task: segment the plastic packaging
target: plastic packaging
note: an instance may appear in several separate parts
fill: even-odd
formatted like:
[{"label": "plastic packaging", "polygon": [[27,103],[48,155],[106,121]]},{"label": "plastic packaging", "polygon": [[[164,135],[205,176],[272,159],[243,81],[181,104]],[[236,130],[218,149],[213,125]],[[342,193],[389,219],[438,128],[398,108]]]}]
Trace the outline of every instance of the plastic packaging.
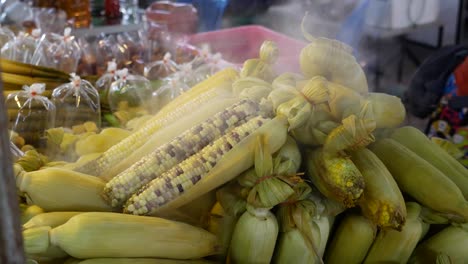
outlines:
[{"label": "plastic packaging", "polygon": [[163,58],[162,60],[157,60],[159,61],[152,62],[145,66],[144,71],[144,76],[147,78],[152,80],[165,78],[166,77],[178,71],[179,70],[178,66],[172,59],[172,57],[170,53],[166,53]]},{"label": "plastic packaging", "polygon": [[5,27],[0,27],[0,49],[7,43],[13,39],[14,39],[15,36],[13,32],[9,29]]},{"label": "plastic packaging", "polygon": [[23,86],[23,90],[9,95],[6,100],[6,104],[8,112],[9,124],[9,129],[10,129],[25,140],[26,144],[30,144],[39,149],[43,149],[46,147],[45,142],[45,131],[50,128],[54,127],[54,122],[56,115],[56,106],[46,97],[41,95],[45,90],[45,84],[41,83],[37,83],[30,86]]},{"label": "plastic packaging", "polygon": [[88,121],[95,123],[98,128],[100,128],[101,122],[101,112],[99,95],[97,90],[87,81],[82,79],[72,72],[70,82],[59,86],[53,90],[52,97],[57,109],[56,127],[72,128],[73,126],[80,125]]},{"label": "plastic packaging", "polygon": [[1,49],[1,57],[7,59],[21,62],[26,63],[30,63],[34,53],[36,49],[36,41],[33,37],[28,35],[23,32],[19,32],[17,36],[5,44]]},{"label": "plastic packaging", "polygon": [[48,33],[43,35],[40,41],[32,59],[32,64],[58,69],[69,73],[76,72],[79,60],[81,56],[81,49],[74,37],[71,34],[71,28],[65,28],[63,36],[53,33]]},{"label": "plastic packaging", "polygon": [[126,63],[130,61],[130,54],[128,49],[121,44],[117,42],[115,36],[110,35],[108,36],[101,36],[97,43],[96,57],[97,61],[97,75],[101,75],[105,73],[107,66],[107,62],[111,61],[115,59],[118,68],[126,67]]},{"label": "plastic packaging", "polygon": [[100,77],[96,82],[95,87],[99,93],[101,105],[103,106],[107,106],[108,104],[108,95],[111,85],[116,79],[117,64],[116,64],[115,60],[113,60],[107,63],[107,72]]},{"label": "plastic packaging", "polygon": [[116,72],[117,80],[112,83],[108,95],[108,101],[111,111],[114,112],[131,109],[135,111],[145,111],[152,112],[153,108],[151,103],[152,95],[151,83],[145,77],[138,75],[133,75],[128,73],[128,69],[124,68]]}]

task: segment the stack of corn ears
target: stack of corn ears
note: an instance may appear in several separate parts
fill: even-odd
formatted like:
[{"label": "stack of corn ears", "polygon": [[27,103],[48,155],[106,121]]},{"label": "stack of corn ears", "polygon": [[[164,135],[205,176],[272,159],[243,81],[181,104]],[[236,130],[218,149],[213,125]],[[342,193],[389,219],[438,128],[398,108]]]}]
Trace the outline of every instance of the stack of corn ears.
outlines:
[{"label": "stack of corn ears", "polygon": [[[300,60],[302,75],[288,72],[278,76],[271,70],[278,52],[273,42],[264,43],[259,58],[246,61],[240,73],[232,69],[223,70],[197,85],[171,102],[123,140],[70,171],[62,168],[46,168],[36,171],[16,173],[18,191],[28,203],[37,205],[47,212],[82,212],[55,226],[49,223],[25,229],[26,248],[29,254],[40,257],[49,255],[97,259],[88,263],[108,263],[108,258],[197,258],[217,254],[216,261],[238,263],[356,263],[456,261],[466,263],[467,234],[468,210],[468,171],[450,155],[416,129],[409,127],[398,128],[405,119],[405,108],[397,97],[368,91],[366,79],[350,48],[336,40],[315,39],[302,51]],[[460,248],[440,245],[456,240],[460,242]],[[169,220],[150,216],[157,216],[187,222],[196,227]],[[446,225],[435,234],[435,225]],[[110,239],[115,245],[104,246]],[[302,165],[305,173],[298,173]]]}]

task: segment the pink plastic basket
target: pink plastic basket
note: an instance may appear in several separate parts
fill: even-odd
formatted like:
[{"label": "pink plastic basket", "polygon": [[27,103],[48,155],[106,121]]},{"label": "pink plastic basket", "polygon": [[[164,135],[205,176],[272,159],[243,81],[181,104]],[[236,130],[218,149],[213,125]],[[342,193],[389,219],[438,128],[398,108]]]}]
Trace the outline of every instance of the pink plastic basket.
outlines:
[{"label": "pink plastic basket", "polygon": [[299,55],[302,48],[306,46],[304,42],[294,39],[261,26],[245,26],[203,33],[194,34],[190,38],[190,42],[195,45],[206,43],[210,45],[212,51],[221,53],[225,59],[233,63],[241,64],[247,59],[258,57],[259,49],[263,41],[270,40],[276,42],[279,48],[279,57],[277,62],[274,67],[279,73],[287,71],[300,72],[299,63]]}]

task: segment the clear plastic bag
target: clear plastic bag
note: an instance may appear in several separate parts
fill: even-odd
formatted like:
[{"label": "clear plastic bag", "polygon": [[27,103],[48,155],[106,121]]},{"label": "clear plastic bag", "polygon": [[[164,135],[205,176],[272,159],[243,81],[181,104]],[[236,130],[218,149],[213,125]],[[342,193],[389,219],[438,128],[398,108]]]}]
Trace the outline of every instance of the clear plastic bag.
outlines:
[{"label": "clear plastic bag", "polygon": [[101,35],[99,40],[97,42],[96,56],[97,62],[97,75],[101,75],[105,73],[107,68],[107,63],[113,60],[117,63],[117,67],[120,68],[126,67],[126,63],[130,60],[130,54],[128,49],[121,44],[116,40],[115,36],[111,35],[107,36]]},{"label": "clear plastic bag", "polygon": [[115,112],[123,110],[140,111],[142,110],[150,113],[154,111],[151,103],[152,93],[151,84],[149,80],[142,76],[129,74],[127,67],[116,72],[116,80],[111,84],[108,95],[108,101],[111,111]]},{"label": "clear plastic bag", "polygon": [[144,76],[149,79],[153,80],[160,79],[164,78],[178,71],[179,69],[178,65],[172,60],[172,56],[168,51],[164,56],[162,60],[155,61],[150,63],[145,66],[144,71]]},{"label": "clear plastic bag", "polygon": [[46,147],[45,132],[48,129],[54,127],[54,123],[56,115],[56,106],[46,97],[41,95],[45,90],[45,84],[41,83],[37,83],[30,86],[23,86],[23,90],[9,95],[6,100],[6,104],[8,112],[9,124],[9,129],[24,139],[26,144],[30,144],[39,149],[43,149]]},{"label": "clear plastic bag", "polygon": [[15,36],[13,32],[9,29],[5,27],[0,27],[0,49],[7,43],[15,38]]},{"label": "clear plastic bag", "polygon": [[36,41],[33,37],[28,35],[23,32],[19,32],[17,36],[6,43],[1,49],[1,57],[7,59],[21,62],[26,63],[31,63],[31,60],[36,49]]},{"label": "clear plastic bag", "polygon": [[96,81],[95,86],[98,92],[100,97],[101,105],[107,107],[108,105],[108,95],[111,85],[116,79],[117,64],[116,64],[115,60],[113,60],[107,63],[107,72],[104,74]]},{"label": "clear plastic bag", "polygon": [[190,88],[190,87],[186,82],[190,80],[184,78],[184,75],[179,72],[167,77],[162,80],[162,84],[157,90],[153,92],[153,102],[158,108],[158,110],[171,101]]},{"label": "clear plastic bag", "polygon": [[87,81],[72,73],[71,75],[71,82],[59,86],[53,90],[52,97],[57,109],[56,126],[57,127],[73,128],[71,127],[82,124],[89,121],[95,123],[98,128],[100,128],[101,122],[101,112],[99,95],[97,90]]},{"label": "clear plastic bag", "polygon": [[33,56],[31,63],[37,65],[58,69],[69,73],[76,72],[79,60],[81,56],[81,49],[74,37],[71,34],[71,28],[65,28],[63,36],[53,33],[47,33],[43,35]]},{"label": "clear plastic bag", "polygon": [[235,67],[235,65],[224,60],[220,53],[212,54],[208,45],[203,45],[199,52],[199,54],[192,62],[195,68],[194,74],[201,76],[205,76],[201,79],[209,78],[208,77],[223,69],[230,67]]}]

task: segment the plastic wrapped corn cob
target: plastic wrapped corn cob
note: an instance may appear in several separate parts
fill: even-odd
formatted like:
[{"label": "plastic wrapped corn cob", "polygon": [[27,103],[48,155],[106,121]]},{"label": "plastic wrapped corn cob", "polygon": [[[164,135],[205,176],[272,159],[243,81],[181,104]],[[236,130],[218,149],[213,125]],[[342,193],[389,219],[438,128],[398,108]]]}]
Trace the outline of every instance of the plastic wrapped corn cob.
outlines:
[{"label": "plastic wrapped corn cob", "polygon": [[76,125],[80,125],[86,122],[94,122],[97,127],[99,128],[101,124],[101,119],[100,100],[98,92],[89,82],[72,73],[71,76],[70,83],[63,84],[53,90],[52,97],[57,109],[56,127],[64,127],[71,128]]},{"label": "plastic wrapped corn cob", "polygon": [[157,106],[153,106],[149,103],[152,96],[151,84],[148,79],[142,76],[138,75],[129,74],[127,68],[116,71],[117,80],[111,84],[108,95],[108,101],[111,111],[114,112],[127,108],[135,109],[136,111],[143,110],[149,112],[153,112],[152,110],[157,108]]},{"label": "plastic wrapped corn cob", "polygon": [[20,32],[17,36],[6,43],[1,49],[1,57],[7,59],[21,62],[26,63],[31,63],[32,61],[33,55],[36,49],[36,41],[32,36],[27,35],[23,32]]},{"label": "plastic wrapped corn cob", "polygon": [[40,149],[45,148],[45,131],[50,128],[54,127],[56,112],[55,105],[47,98],[41,95],[45,89],[45,84],[34,84],[30,86],[23,86],[23,91],[10,94],[6,100],[6,104],[8,112],[9,122],[9,128],[20,136],[28,143]]},{"label": "plastic wrapped corn cob", "polygon": [[46,33],[41,39],[31,61],[32,64],[44,66],[61,70],[68,73],[76,72],[79,60],[81,56],[81,49],[74,37],[71,34],[71,28],[66,28],[63,36],[53,33]]}]

